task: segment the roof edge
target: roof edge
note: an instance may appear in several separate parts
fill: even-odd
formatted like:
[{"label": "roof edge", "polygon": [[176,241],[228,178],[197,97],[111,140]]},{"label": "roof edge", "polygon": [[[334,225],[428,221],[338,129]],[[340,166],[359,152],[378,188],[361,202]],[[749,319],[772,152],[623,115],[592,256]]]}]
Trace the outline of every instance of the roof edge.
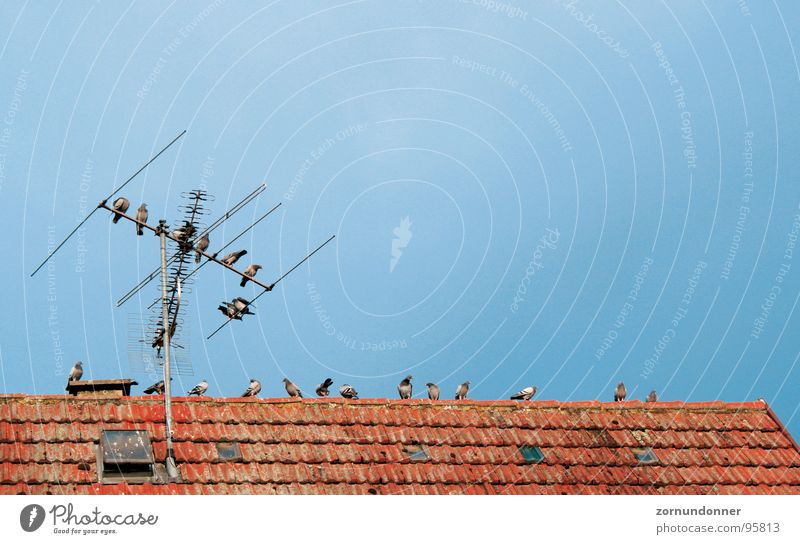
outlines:
[{"label": "roof edge", "polygon": [[[529,401],[495,400],[445,400],[433,401],[426,399],[412,399],[406,400],[383,398],[366,398],[355,400],[336,397],[310,398],[297,399],[284,397],[267,398],[217,397],[191,397],[177,396],[172,398],[173,402],[185,403],[228,404],[250,403],[269,404],[338,404],[359,406],[420,407],[426,406],[535,408],[546,409],[577,410],[595,409],[600,410],[608,409],[659,410],[744,410],[767,411],[787,436],[791,436],[766,403],[762,401],[728,402],[719,401],[701,402],[667,401],[645,402],[637,400],[619,402],[587,401],[566,401],[544,400]],[[163,395],[124,396],[108,398],[87,398],[75,397],[67,394],[51,395],[32,395],[17,393],[15,394],[0,394],[0,402],[12,400],[34,400],[53,401],[66,400],[72,402],[115,402],[119,403],[148,401],[153,402],[163,402]],[[793,445],[798,446],[791,438]]]},{"label": "roof edge", "polygon": [[759,401],[763,403],[769,416],[778,426],[780,431],[788,440],[793,446],[796,451],[800,454],[800,447],[781,420],[765,400]]}]

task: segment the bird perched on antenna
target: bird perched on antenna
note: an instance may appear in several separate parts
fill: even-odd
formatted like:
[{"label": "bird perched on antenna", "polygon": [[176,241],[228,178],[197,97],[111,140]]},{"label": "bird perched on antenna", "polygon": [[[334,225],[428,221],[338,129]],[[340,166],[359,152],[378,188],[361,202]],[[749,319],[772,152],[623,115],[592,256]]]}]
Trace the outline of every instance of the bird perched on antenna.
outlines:
[{"label": "bird perched on antenna", "polygon": [[254,315],[254,313],[249,310],[250,305],[249,301],[241,297],[237,297],[230,302],[224,302],[219,305],[218,308],[224,315],[230,319],[242,320],[242,315]]},{"label": "bird perched on antenna", "polygon": [[165,383],[163,379],[147,388],[143,392],[148,395],[153,394],[164,394],[165,388]]},{"label": "bird perched on antenna", "polygon": [[251,379],[248,387],[245,391],[240,397],[256,397],[261,390],[261,385],[259,381],[255,379]]},{"label": "bird perched on antenna", "polygon": [[68,377],[68,386],[70,382],[71,382],[80,380],[83,374],[82,361],[77,361],[72,368]]},{"label": "bird perched on antenna", "polygon": [[204,233],[196,242],[195,247],[196,247],[195,264],[200,263],[202,256],[201,252],[205,252],[209,245],[210,241],[208,233]]},{"label": "bird perched on antenna", "polygon": [[[112,208],[116,211],[124,213],[129,209],[130,203],[128,199],[124,197],[118,197],[113,203]],[[115,225],[122,216],[118,213],[115,213],[112,221]]]},{"label": "bird perched on antenna", "polygon": [[[203,380],[203,381],[199,382],[196,386],[187,393],[189,396],[194,395],[199,396],[203,396],[208,389],[208,385],[207,381]],[[161,382],[161,383],[163,387],[163,382]]]},{"label": "bird perched on antenna", "polygon": [[237,262],[241,257],[247,254],[247,250],[243,250],[239,251],[230,253],[221,259],[219,260],[223,263],[229,266],[231,266]]},{"label": "bird perched on antenna", "polygon": [[620,402],[625,400],[627,393],[624,383],[620,382],[615,390],[614,397],[614,402]]},{"label": "bird perched on antenna", "polygon": [[[254,277],[258,271],[263,267],[257,264],[250,264],[243,272],[244,275],[250,277]],[[241,278],[240,287],[244,287],[248,281],[246,277]]]},{"label": "bird perched on antenna", "polygon": [[426,384],[428,391],[428,396],[430,400],[439,400],[440,394],[440,389],[436,384],[432,383],[428,383]]},{"label": "bird perched on antenna", "polygon": [[537,386],[533,386],[527,387],[515,394],[510,397],[511,400],[520,400],[527,401],[531,399],[535,395],[537,391]]},{"label": "bird perched on antenna", "polygon": [[401,399],[410,399],[412,395],[412,391],[413,387],[411,383],[413,376],[409,375],[402,380],[398,386],[398,392]]},{"label": "bird perched on antenna", "polygon": [[458,386],[455,397],[456,400],[466,400],[467,396],[471,382],[467,381]]},{"label": "bird perched on antenna", "polygon": [[[136,220],[142,223],[146,223],[148,219],[148,211],[145,203],[142,203],[138,209],[136,216]],[[141,224],[135,223],[137,235],[142,236],[144,230]]]},{"label": "bird perched on antenna", "polygon": [[281,381],[283,381],[285,385],[285,389],[291,398],[302,398],[303,396],[301,391],[299,387],[287,378],[285,378]]},{"label": "bird perched on antenna", "polygon": [[652,390],[648,395],[646,401],[649,402],[658,402],[658,396],[655,390]]},{"label": "bird perched on antenna", "polygon": [[[160,324],[156,331],[156,334],[152,344],[152,347],[157,350],[157,356],[160,357],[161,351],[164,345],[164,327]],[[177,322],[174,318],[170,325],[169,332],[170,338],[174,337],[176,330]]]},{"label": "bird perched on antenna", "polygon": [[340,387],[339,391],[342,397],[349,399],[358,400],[358,393],[351,385],[345,384]]},{"label": "bird perched on antenna", "polygon": [[333,380],[330,378],[326,378],[324,382],[318,385],[315,391],[318,397],[328,397],[330,393],[328,388],[333,384]]}]

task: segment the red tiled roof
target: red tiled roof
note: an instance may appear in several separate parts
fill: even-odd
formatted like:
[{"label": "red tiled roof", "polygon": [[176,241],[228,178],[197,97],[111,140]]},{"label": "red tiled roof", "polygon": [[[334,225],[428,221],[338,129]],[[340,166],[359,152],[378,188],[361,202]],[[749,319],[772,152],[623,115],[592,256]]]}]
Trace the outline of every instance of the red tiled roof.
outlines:
[{"label": "red tiled roof", "polygon": [[[55,396],[0,395],[0,493],[111,494],[261,494],[678,494],[800,494],[800,452],[795,442],[765,403],[592,402],[420,401],[317,399],[259,399],[173,398],[175,455],[184,483],[158,484],[98,484],[96,449],[102,429],[143,428],[149,432],[157,463],[165,460],[164,410],[162,397],[126,397],[95,399]],[[220,460],[216,443],[239,442],[241,461]],[[523,445],[539,446],[545,458],[540,464],[527,464],[518,448]],[[402,446],[424,444],[431,458],[426,461],[409,461]],[[630,448],[651,447],[659,462],[648,465],[638,464]]]}]

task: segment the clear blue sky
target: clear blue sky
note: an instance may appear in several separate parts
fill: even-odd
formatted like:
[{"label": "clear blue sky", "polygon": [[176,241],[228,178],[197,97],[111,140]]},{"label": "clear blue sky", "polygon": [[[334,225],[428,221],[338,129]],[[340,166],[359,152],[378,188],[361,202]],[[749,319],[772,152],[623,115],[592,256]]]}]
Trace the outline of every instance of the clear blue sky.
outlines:
[{"label": "clear blue sky", "polygon": [[800,281],[798,168],[799,12],[797,2],[392,1],[218,2],[3,2],[0,8],[0,198],[4,264],[0,272],[6,318],[0,336],[3,392],[61,393],[72,361],[84,360],[87,378],[135,377],[143,387],[153,382],[129,347],[131,332],[156,294],[155,284],[120,309],[114,302],[157,263],[157,241],[100,213],[34,278],[28,276],[56,242],[106,194],[184,128],[188,134],[124,191],[133,208],[146,201],[152,219],[177,219],[181,192],[204,184],[215,196],[214,218],[263,181],[270,185],[257,203],[214,234],[212,250],[278,202],[284,206],[235,245],[250,251],[240,264],[260,263],[262,279],[274,279],[319,242],[336,233],[336,240],[256,304],[256,316],[234,324],[206,343],[205,336],[222,322],[218,302],[255,291],[213,265],[205,268],[189,294],[183,337],[195,375],[177,375],[175,386],[184,391],[206,377],[211,395],[238,396],[252,376],[263,381],[265,396],[282,396],[284,374],[310,393],[325,376],[354,385],[364,397],[396,397],[396,383],[412,372],[420,396],[427,381],[438,382],[449,398],[460,381],[472,380],[474,399],[498,399],[535,382],[543,400],[611,399],[614,384],[624,380],[632,398],[642,399],[655,387],[663,400],[742,401],[765,397],[796,435],[800,434],[797,312]]}]

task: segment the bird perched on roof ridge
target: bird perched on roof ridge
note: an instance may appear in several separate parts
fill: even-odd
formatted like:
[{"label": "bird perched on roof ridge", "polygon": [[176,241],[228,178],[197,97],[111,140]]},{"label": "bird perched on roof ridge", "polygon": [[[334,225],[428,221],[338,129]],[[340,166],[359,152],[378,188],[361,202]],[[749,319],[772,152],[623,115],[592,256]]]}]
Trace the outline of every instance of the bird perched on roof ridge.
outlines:
[{"label": "bird perched on roof ridge", "polygon": [[285,389],[291,398],[302,398],[303,396],[301,391],[299,387],[290,380],[288,378],[284,378],[283,381],[285,385]]},{"label": "bird perched on roof ridge", "polygon": [[[148,219],[149,214],[145,203],[142,203],[138,209],[135,217],[138,222],[146,223]],[[137,236],[143,236],[143,226],[139,223],[135,223]]]},{"label": "bird perched on roof ridge", "polygon": [[78,360],[71,369],[68,378],[68,382],[79,381],[83,374],[82,361]]},{"label": "bird perched on roof ridge", "polygon": [[402,380],[398,386],[398,391],[401,399],[410,399],[412,395],[412,391],[413,387],[411,383],[413,376],[409,375]]},{"label": "bird perched on roof ridge", "polygon": [[202,256],[201,252],[205,252],[209,245],[210,241],[208,233],[205,233],[197,240],[195,246],[196,247],[195,264],[200,263]]},{"label": "bird perched on roof ridge", "polygon": [[[143,391],[146,395],[153,394],[163,394],[165,390],[165,384],[164,380],[162,380],[156,383],[155,383]],[[169,379],[172,380],[172,378]]]},{"label": "bird perched on roof ridge", "polygon": [[323,383],[319,384],[315,391],[318,397],[328,397],[330,393],[328,388],[333,384],[333,380],[330,378],[326,378]]},{"label": "bird perched on roof ridge", "polygon": [[627,393],[624,383],[620,382],[615,390],[614,397],[614,402],[620,402],[625,400]]},{"label": "bird perched on roof ridge", "polygon": [[[208,389],[208,385],[207,381],[203,380],[198,383],[195,387],[186,394],[190,396],[192,395],[203,396]],[[162,384],[163,386],[163,381]]]},{"label": "bird perched on roof ridge", "polygon": [[[258,264],[250,264],[243,272],[244,275],[250,277],[254,277],[258,270],[262,268],[262,266]],[[248,278],[244,277],[241,279],[240,286],[244,288],[247,282],[248,282]]]},{"label": "bird perched on roof ridge", "polygon": [[261,390],[261,385],[259,381],[255,379],[251,379],[248,387],[245,391],[240,397],[253,397],[257,395]]},{"label": "bird perched on roof ridge", "polygon": [[219,261],[230,266],[234,264],[243,256],[247,254],[247,250],[238,251],[232,252],[227,255]]},{"label": "bird perched on roof ridge", "polygon": [[432,383],[427,383],[426,386],[428,390],[428,396],[430,400],[439,400],[440,394],[440,389],[436,384]]},{"label": "bird perched on roof ridge", "polygon": [[534,386],[527,387],[518,392],[510,397],[511,400],[520,400],[527,401],[531,399],[535,395],[537,391],[537,386],[533,385]]},{"label": "bird perched on roof ridge", "polygon": [[458,386],[455,397],[456,400],[462,400],[466,399],[471,383],[470,381],[467,381]]},{"label": "bird perched on roof ridge", "polygon": [[646,401],[647,402],[658,402],[658,396],[656,390],[652,390],[648,395]]},{"label": "bird perched on roof ridge", "polygon": [[343,384],[339,389],[339,391],[342,397],[349,399],[358,400],[358,392],[351,386],[347,384]]},{"label": "bird perched on roof ridge", "polygon": [[123,215],[128,209],[130,205],[130,203],[128,199],[124,197],[118,197],[113,203],[112,207],[115,211],[122,212],[120,213],[115,213],[112,221],[115,225]]}]

